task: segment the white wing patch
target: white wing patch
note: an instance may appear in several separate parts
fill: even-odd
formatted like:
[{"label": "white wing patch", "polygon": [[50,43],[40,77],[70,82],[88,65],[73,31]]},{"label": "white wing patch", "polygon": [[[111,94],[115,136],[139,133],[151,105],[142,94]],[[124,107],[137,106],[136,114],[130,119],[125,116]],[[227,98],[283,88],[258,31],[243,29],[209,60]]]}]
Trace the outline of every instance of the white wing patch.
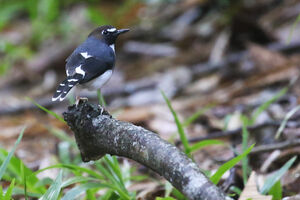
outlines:
[{"label": "white wing patch", "polygon": [[116,30],[116,28],[111,28],[106,30],[109,32],[115,32]]},{"label": "white wing patch", "polygon": [[81,52],[83,53],[79,53],[86,59],[93,56],[89,55],[88,56],[88,52]]},{"label": "white wing patch", "polygon": [[61,95],[60,95],[57,97],[56,98],[52,97],[52,101],[55,101],[60,98]]},{"label": "white wing patch", "polygon": [[85,76],[85,72],[82,70],[81,65],[77,67],[76,66],[75,71],[78,75],[79,74],[83,75],[83,78]]},{"label": "white wing patch", "polygon": [[78,79],[68,79],[68,82],[74,82],[78,81]]}]

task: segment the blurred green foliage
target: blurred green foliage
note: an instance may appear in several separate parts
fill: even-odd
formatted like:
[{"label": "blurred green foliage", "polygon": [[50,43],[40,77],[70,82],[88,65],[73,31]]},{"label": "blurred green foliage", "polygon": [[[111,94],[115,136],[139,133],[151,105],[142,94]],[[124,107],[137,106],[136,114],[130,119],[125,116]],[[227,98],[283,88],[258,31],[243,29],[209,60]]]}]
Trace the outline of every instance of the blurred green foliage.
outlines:
[{"label": "blurred green foliage", "polygon": [[1,39],[0,44],[0,57],[2,61],[0,65],[0,76],[6,74],[11,67],[15,65],[20,61],[27,60],[38,51],[41,45],[45,41],[50,40],[70,41],[70,34],[74,34],[75,29],[78,30],[76,33],[79,39],[84,36],[86,36],[86,30],[79,30],[79,27],[75,27],[73,19],[70,10],[76,6],[81,6],[87,25],[88,26],[93,24],[97,26],[104,24],[109,24],[118,25],[119,21],[124,19],[121,16],[131,11],[134,6],[141,1],[135,0],[129,0],[122,3],[115,1],[103,1],[89,0],[85,1],[73,0],[65,0],[61,1],[57,0],[0,0],[0,31],[8,30],[12,27],[13,29],[18,28],[18,22],[25,22],[25,26],[29,26],[29,34],[21,41],[6,41],[5,39]]}]

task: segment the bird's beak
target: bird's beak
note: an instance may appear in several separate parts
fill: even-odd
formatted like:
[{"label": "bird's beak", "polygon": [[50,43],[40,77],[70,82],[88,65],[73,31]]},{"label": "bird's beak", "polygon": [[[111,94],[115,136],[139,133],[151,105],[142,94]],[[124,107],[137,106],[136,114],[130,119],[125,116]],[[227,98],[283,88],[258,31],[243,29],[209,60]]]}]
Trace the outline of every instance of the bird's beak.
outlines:
[{"label": "bird's beak", "polygon": [[118,30],[117,31],[117,35],[119,35],[125,33],[129,31],[129,29],[120,29]]}]

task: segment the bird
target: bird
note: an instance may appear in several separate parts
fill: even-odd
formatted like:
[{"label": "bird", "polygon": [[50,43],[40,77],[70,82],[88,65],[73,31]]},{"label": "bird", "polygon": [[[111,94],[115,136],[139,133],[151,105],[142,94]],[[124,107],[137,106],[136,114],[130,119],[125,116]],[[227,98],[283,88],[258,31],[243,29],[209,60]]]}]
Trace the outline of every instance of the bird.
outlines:
[{"label": "bird", "polygon": [[95,90],[99,89],[109,80],[112,75],[115,63],[116,56],[115,55],[115,42],[119,35],[125,33],[129,31],[129,29],[118,29],[110,25],[104,25],[96,28],[89,34],[86,40],[75,49],[72,53],[66,60],[66,64],[65,68],[67,76],[65,80],[60,83],[55,92],[52,98],[52,101],[63,101],[66,97],[69,92],[73,87],[77,86],[81,89]]}]

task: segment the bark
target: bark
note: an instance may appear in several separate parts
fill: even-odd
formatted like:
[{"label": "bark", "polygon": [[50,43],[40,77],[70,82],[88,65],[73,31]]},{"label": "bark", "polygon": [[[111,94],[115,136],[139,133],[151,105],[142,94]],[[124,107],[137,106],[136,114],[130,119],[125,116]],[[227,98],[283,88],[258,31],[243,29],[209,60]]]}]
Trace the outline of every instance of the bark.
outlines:
[{"label": "bark", "polygon": [[159,174],[165,178],[176,188],[180,191],[188,198],[192,200],[220,200],[225,199],[225,195],[220,189],[210,182],[206,176],[202,173],[196,164],[181,151],[171,144],[163,140],[156,134],[141,127],[125,122],[119,121],[113,118],[105,111],[101,112],[100,106],[91,104],[84,101],[76,107],[75,105],[69,107],[67,112],[63,114],[65,120],[74,132],[77,144],[81,153],[83,162],[100,159],[103,155],[108,154],[127,157],[136,161],[146,166]]}]

